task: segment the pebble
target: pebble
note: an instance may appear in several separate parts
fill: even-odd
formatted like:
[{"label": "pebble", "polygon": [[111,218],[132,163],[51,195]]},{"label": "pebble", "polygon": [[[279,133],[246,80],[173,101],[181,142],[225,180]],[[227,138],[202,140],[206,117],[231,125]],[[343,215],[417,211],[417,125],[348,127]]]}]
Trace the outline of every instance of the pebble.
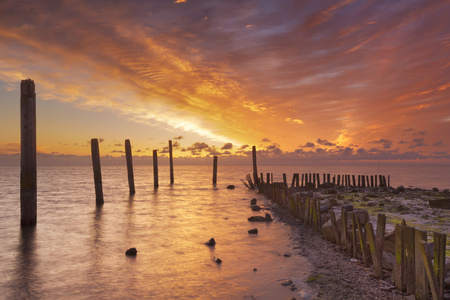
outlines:
[{"label": "pebble", "polygon": [[127,250],[126,249],[125,255],[130,256],[136,256],[137,254],[137,249],[135,248],[131,248]]},{"label": "pebble", "polygon": [[216,243],[214,239],[215,238],[211,238],[208,242],[204,243],[208,246],[214,246]]},{"label": "pebble", "polygon": [[281,285],[286,286],[288,286],[292,284],[293,283],[291,279],[286,279],[282,281],[281,284]]},{"label": "pebble", "polygon": [[258,230],[259,229],[256,228],[248,230],[248,233],[251,234],[258,234]]}]

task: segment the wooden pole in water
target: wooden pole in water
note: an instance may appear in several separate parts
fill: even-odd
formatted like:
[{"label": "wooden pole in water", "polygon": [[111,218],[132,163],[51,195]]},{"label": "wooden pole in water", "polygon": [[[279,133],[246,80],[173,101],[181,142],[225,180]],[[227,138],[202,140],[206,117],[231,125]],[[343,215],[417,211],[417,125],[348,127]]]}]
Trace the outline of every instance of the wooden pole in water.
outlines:
[{"label": "wooden pole in water", "polygon": [[254,146],[252,146],[252,151],[253,167],[253,171],[254,183],[259,189],[259,183],[257,167],[256,149],[256,147]]},{"label": "wooden pole in water", "polygon": [[173,162],[173,153],[172,140],[169,140],[169,152],[170,170],[170,184],[174,184],[174,179]]},{"label": "wooden pole in water", "polygon": [[286,173],[283,173],[283,181],[285,186],[287,186],[287,180]]},{"label": "wooden pole in water", "polygon": [[98,139],[94,138],[92,139],[91,140],[91,152],[93,168],[96,198],[96,205],[98,206],[103,205],[104,201],[103,197],[102,182],[101,170],[100,161],[99,144]]},{"label": "wooden pole in water", "polygon": [[158,163],[157,154],[157,150],[153,150],[153,164],[154,182],[154,187],[155,189],[159,187],[158,172]]},{"label": "wooden pole in water", "polygon": [[218,158],[219,157],[215,156],[213,158],[213,185],[216,185],[217,183],[217,168]]},{"label": "wooden pole in water", "polygon": [[129,189],[130,195],[135,194],[134,176],[133,171],[132,157],[131,144],[129,139],[126,139],[125,142],[125,149],[126,157],[127,169],[128,177]]},{"label": "wooden pole in water", "polygon": [[33,79],[21,80],[21,97],[20,102],[21,124],[21,154],[20,193],[21,226],[35,226],[37,221],[37,179],[36,156],[36,102],[35,85]]}]

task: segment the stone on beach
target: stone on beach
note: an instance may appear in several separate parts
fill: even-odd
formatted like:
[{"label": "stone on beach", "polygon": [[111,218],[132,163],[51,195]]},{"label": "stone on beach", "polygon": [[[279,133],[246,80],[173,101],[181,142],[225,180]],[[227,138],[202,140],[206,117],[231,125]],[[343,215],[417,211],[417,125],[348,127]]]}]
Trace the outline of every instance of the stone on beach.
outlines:
[{"label": "stone on beach", "polygon": [[253,211],[257,211],[261,210],[261,207],[257,205],[251,205],[252,212]]},{"label": "stone on beach", "polygon": [[248,230],[248,233],[251,234],[257,234],[258,233],[258,229],[256,228]]},{"label": "stone on beach", "polygon": [[248,218],[248,221],[253,222],[265,222],[266,220],[266,218],[262,216],[252,216]]},{"label": "stone on beach", "polygon": [[227,189],[235,189],[235,186],[233,185],[229,185],[228,184]]},{"label": "stone on beach", "polygon": [[221,264],[222,262],[223,261],[219,258],[217,258],[213,256],[213,260],[218,264]]},{"label": "stone on beach", "polygon": [[256,205],[257,201],[257,200],[258,199],[255,198],[251,199],[250,205],[251,204],[252,205]]},{"label": "stone on beach", "polygon": [[128,248],[130,249],[126,250],[125,255],[130,256],[136,256],[137,254],[137,249],[135,248]]},{"label": "stone on beach", "polygon": [[208,246],[215,246],[216,242],[214,238],[211,238],[208,242],[204,243]]}]

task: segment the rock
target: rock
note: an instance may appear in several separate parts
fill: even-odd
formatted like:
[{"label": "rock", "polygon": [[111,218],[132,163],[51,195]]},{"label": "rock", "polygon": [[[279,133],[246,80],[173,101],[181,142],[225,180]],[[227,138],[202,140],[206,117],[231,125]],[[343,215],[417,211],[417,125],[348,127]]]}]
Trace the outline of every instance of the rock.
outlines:
[{"label": "rock", "polygon": [[290,253],[284,253],[284,257],[291,257],[292,254]]},{"label": "rock", "polygon": [[126,250],[125,255],[128,256],[136,256],[137,254],[137,249],[135,248],[128,248],[130,249]]},{"label": "rock", "polygon": [[406,191],[405,190],[404,186],[398,186],[397,189],[397,191],[402,192]]},{"label": "rock", "polygon": [[213,256],[213,260],[218,264],[221,264],[222,262],[223,261],[219,258],[217,258]]},{"label": "rock", "polygon": [[292,284],[293,283],[291,279],[286,279],[282,281],[281,284],[281,285],[286,286],[288,286]]},{"label": "rock", "polygon": [[308,190],[316,189],[315,188],[315,184],[311,182],[309,182],[305,184],[305,188]]},{"label": "rock", "polygon": [[233,185],[229,185],[228,184],[227,189],[235,189],[235,186]]},{"label": "rock", "polygon": [[432,188],[432,191],[435,192],[439,192],[439,189],[437,188]]},{"label": "rock", "polygon": [[261,207],[257,205],[251,205],[252,212],[253,211],[257,211],[261,210]]},{"label": "rock", "polygon": [[248,221],[253,222],[266,222],[266,218],[262,216],[252,216],[248,218]]},{"label": "rock", "polygon": [[207,242],[206,241],[205,245],[210,246],[215,246],[216,242],[214,238],[212,238]]},{"label": "rock", "polygon": [[352,214],[354,214],[356,218],[358,218],[360,222],[360,223],[363,227],[369,220],[369,215],[367,210],[357,209],[359,210],[356,210],[349,212],[347,216],[348,220],[347,219],[347,224],[349,228],[352,226],[353,226],[352,221]]},{"label": "rock", "polygon": [[265,215],[265,219],[268,223],[269,222],[273,220],[270,214],[268,213],[266,213]]},{"label": "rock", "polygon": [[253,198],[250,203],[252,205],[256,205],[257,201],[257,199],[255,198]]},{"label": "rock", "polygon": [[325,239],[329,241],[334,242],[335,240],[334,232],[333,231],[331,221],[330,221],[326,223],[322,226],[322,233]]},{"label": "rock", "polygon": [[259,229],[256,228],[248,230],[248,233],[251,234],[258,234],[258,230]]},{"label": "rock", "polygon": [[446,209],[450,209],[450,199],[438,199],[434,200],[429,200],[429,204],[431,208],[437,208]]},{"label": "rock", "polygon": [[253,269],[254,273],[255,272],[259,270],[256,268]]}]

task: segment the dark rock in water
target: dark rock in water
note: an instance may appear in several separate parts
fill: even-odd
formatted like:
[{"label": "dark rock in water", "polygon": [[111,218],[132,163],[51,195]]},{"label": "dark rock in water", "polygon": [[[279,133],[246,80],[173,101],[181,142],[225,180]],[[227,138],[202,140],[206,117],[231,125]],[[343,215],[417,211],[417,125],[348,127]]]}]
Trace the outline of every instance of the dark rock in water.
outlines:
[{"label": "dark rock in water", "polygon": [[265,216],[265,220],[268,222],[273,220],[270,214],[268,213],[266,213]]},{"label": "dark rock in water", "polygon": [[255,198],[253,198],[250,203],[252,205],[256,205],[257,201],[257,199]]},{"label": "dark rock in water", "polygon": [[256,268],[254,268],[253,271],[255,272],[259,269]]},{"label": "dark rock in water", "polygon": [[229,185],[228,184],[227,189],[235,189],[235,186],[233,185]]},{"label": "dark rock in water", "polygon": [[266,220],[266,218],[261,216],[252,216],[248,218],[248,221],[255,222],[265,222]]},{"label": "dark rock in water", "polygon": [[429,200],[429,204],[431,208],[437,208],[446,209],[450,209],[450,199],[438,199],[434,200]]},{"label": "dark rock in water", "polygon": [[432,188],[432,191],[435,192],[439,192],[439,189],[437,188]]},{"label": "dark rock in water", "polygon": [[405,190],[404,186],[400,186],[396,188],[398,189],[397,190],[400,192],[404,192]]},{"label": "dark rock in water", "polygon": [[217,264],[221,264],[222,262],[223,261],[219,258],[213,257],[213,259]]},{"label": "dark rock in water", "polygon": [[395,189],[396,190],[392,190],[392,194],[398,194],[401,192],[399,191]]},{"label": "dark rock in water", "polygon": [[252,234],[258,234],[258,230],[259,229],[255,228],[247,231],[249,232],[247,233]]},{"label": "dark rock in water", "polygon": [[125,255],[130,256],[136,256],[137,254],[137,249],[135,248],[131,248],[127,250],[126,249]]},{"label": "dark rock in water", "polygon": [[257,205],[251,205],[252,212],[253,211],[257,211],[261,210],[261,207]]},{"label": "dark rock in water", "polygon": [[293,283],[291,279],[286,279],[282,281],[281,284],[281,285],[286,286],[288,286],[292,284]]},{"label": "dark rock in water", "polygon": [[208,242],[204,243],[208,246],[215,246],[216,242],[214,238],[211,238]]}]

